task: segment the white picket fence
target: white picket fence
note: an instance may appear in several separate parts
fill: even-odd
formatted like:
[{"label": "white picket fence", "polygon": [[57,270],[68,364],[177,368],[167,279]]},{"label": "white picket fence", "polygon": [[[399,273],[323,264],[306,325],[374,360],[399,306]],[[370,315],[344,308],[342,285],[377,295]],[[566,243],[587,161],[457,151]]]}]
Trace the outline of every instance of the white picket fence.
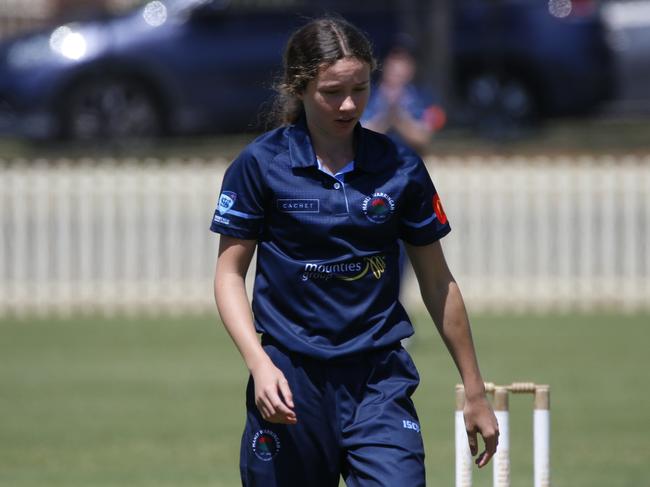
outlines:
[{"label": "white picket fence", "polygon": [[[0,315],[64,315],[77,312],[102,313],[200,313],[213,311],[212,281],[218,238],[208,230],[226,160],[205,161],[82,161],[0,162]],[[650,310],[650,158],[514,158],[500,159],[432,159],[427,162],[454,230],[442,241],[446,254],[471,310]],[[421,302],[416,284],[410,272],[403,288],[404,301],[411,307]]]}]

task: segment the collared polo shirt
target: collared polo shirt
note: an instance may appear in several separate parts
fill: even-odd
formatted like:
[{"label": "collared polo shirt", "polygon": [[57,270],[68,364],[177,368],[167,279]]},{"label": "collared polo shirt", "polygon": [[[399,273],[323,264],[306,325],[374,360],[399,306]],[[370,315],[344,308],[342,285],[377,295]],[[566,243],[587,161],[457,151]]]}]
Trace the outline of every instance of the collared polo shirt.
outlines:
[{"label": "collared polo shirt", "polygon": [[321,359],[339,358],[393,345],[413,333],[412,325],[399,300],[399,238],[413,245],[427,245],[446,235],[450,228],[435,188],[421,159],[406,147],[398,146],[387,137],[356,125],[355,132],[356,149],[353,169],[341,180],[320,170],[305,121],[279,128],[263,135],[246,147],[227,169],[211,226],[211,231],[241,239],[258,240],[257,262],[252,306],[256,329],[290,351]]}]

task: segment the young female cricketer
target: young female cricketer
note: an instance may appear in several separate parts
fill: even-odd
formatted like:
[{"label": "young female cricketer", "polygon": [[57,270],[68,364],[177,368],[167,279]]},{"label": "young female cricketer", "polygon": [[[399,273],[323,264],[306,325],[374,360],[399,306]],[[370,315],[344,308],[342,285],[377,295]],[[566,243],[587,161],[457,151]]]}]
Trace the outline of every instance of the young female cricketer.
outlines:
[{"label": "young female cricketer", "polygon": [[[419,382],[418,372],[400,341],[414,332],[399,299],[398,239],[404,241],[419,283],[423,300],[459,371],[466,390],[465,418],[471,451],[478,454],[477,433],[483,436],[486,448],[475,460],[479,467],[485,466],[496,450],[499,428],[484,390],[461,292],[448,269],[439,240],[451,230],[438,196],[420,157],[380,134],[364,129],[359,122],[369,97],[370,72],[376,67],[368,40],[356,28],[341,19],[322,18],[309,23],[294,33],[287,44],[280,102],[283,124],[249,144],[226,171],[211,229],[221,234],[215,277],[215,296],[221,318],[251,373],[246,395],[247,419],[241,445],[240,467],[243,486],[288,487],[337,487],[341,475],[348,486],[425,486],[424,454],[419,422],[411,397]],[[247,299],[244,280],[255,249],[257,262],[252,310]]]}]

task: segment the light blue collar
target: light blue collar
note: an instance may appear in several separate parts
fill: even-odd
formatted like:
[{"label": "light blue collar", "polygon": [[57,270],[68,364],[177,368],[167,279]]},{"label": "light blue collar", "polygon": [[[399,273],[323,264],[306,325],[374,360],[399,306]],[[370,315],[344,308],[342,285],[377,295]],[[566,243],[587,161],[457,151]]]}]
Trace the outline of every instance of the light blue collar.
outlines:
[{"label": "light blue collar", "polygon": [[327,168],[323,166],[321,161],[317,156],[318,169],[326,174],[334,177],[341,182],[344,182],[345,174],[353,171],[355,167],[355,161],[353,160],[351,161],[345,166],[335,174],[332,174]]}]

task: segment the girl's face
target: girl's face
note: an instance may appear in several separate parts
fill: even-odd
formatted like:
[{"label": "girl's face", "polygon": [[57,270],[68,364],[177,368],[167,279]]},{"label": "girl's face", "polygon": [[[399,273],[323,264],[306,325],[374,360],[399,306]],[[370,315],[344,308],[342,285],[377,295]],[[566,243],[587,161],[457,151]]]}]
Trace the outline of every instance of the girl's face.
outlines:
[{"label": "girl's face", "polygon": [[382,83],[394,88],[401,88],[410,82],[414,78],[415,72],[415,60],[406,54],[391,54],[384,62],[382,79]]},{"label": "girl's face", "polygon": [[367,63],[356,58],[343,58],[330,65],[321,68],[317,77],[309,82],[305,90],[300,96],[304,107],[309,129],[324,137],[343,138],[351,135],[367,104],[369,96],[370,67]]}]

